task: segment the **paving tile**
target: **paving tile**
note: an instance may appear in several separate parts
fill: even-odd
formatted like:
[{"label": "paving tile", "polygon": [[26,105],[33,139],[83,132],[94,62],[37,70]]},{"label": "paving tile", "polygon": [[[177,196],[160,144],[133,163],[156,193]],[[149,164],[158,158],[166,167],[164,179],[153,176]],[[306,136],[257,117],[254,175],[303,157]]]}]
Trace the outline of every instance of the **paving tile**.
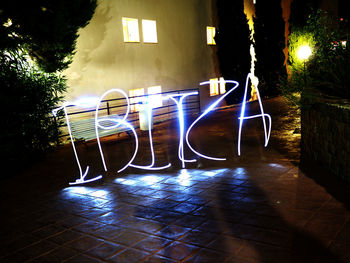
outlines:
[{"label": "paving tile", "polygon": [[126,249],[126,247],[121,245],[107,242],[105,242],[85,252],[87,254],[93,257],[102,259],[103,260],[104,260],[122,251],[122,250]]},{"label": "paving tile", "polygon": [[4,257],[5,256],[13,253],[24,248],[40,241],[42,238],[34,236],[35,235],[29,234],[20,234],[13,237],[13,239],[8,242],[4,241],[0,247],[0,255]]},{"label": "paving tile", "polygon": [[63,226],[52,224],[49,225],[44,227],[32,233],[32,235],[40,238],[45,239],[57,234],[58,233],[62,232],[66,230]]},{"label": "paving tile", "polygon": [[102,240],[89,236],[83,236],[70,242],[64,244],[64,246],[71,248],[78,251],[85,251],[95,247],[102,243]]},{"label": "paving tile", "polygon": [[157,254],[165,257],[168,258],[176,260],[182,260],[192,255],[197,252],[200,248],[195,246],[175,241],[169,245],[157,252]]},{"label": "paving tile", "polygon": [[72,249],[64,247],[60,246],[62,247],[57,247],[52,251],[37,258],[34,260],[37,262],[57,263],[62,262],[71,258],[78,255],[80,253]]},{"label": "paving tile", "polygon": [[254,242],[250,242],[245,245],[239,252],[238,250],[237,256],[240,257],[258,261],[269,262],[274,262],[278,263],[283,262],[292,262],[292,254],[290,250],[285,249],[277,247]]},{"label": "paving tile", "polygon": [[87,219],[92,219],[92,220],[109,212],[111,211],[100,208],[90,208],[90,209],[83,211],[85,212],[80,213],[81,216]]},{"label": "paving tile", "polygon": [[348,243],[342,243],[335,241],[337,242],[333,242],[330,246],[330,251],[333,253],[332,256],[334,260],[334,262],[337,262],[337,260],[344,262],[350,262],[350,255],[349,250],[350,252],[350,244]]},{"label": "paving tile", "polygon": [[202,217],[198,216],[194,216],[186,214],[181,218],[173,222],[173,224],[178,225],[189,228],[195,228],[197,227],[206,221],[206,219]]},{"label": "paving tile", "polygon": [[183,235],[191,230],[191,228],[188,228],[176,225],[168,225],[168,226],[155,233],[155,235],[163,237],[170,239],[177,239],[183,236]]},{"label": "paving tile", "polygon": [[339,224],[323,223],[316,220],[311,220],[305,227],[305,229],[313,235],[315,235],[324,238],[334,239],[343,226],[343,224]]},{"label": "paving tile", "polygon": [[168,258],[162,257],[158,255],[153,255],[149,257],[143,262],[148,263],[170,263],[179,262]]},{"label": "paving tile", "polygon": [[226,262],[226,260],[230,257],[229,254],[224,253],[208,249],[200,249],[197,253],[184,261],[184,262],[203,263],[222,262]]},{"label": "paving tile", "polygon": [[79,238],[83,236],[83,234],[79,233],[80,232],[70,230],[66,230],[66,231],[61,232],[49,238],[48,240],[57,244],[61,245],[71,241]]},{"label": "paving tile", "polygon": [[188,243],[194,245],[196,245],[200,247],[208,247],[208,244],[216,238],[219,236],[217,234],[206,231],[194,230],[193,230],[189,232],[178,241],[180,241],[184,243]]},{"label": "paving tile", "polygon": [[75,232],[76,231],[84,233],[92,233],[96,231],[105,226],[105,224],[96,221],[92,221],[92,220],[79,225],[72,228]]},{"label": "paving tile", "polygon": [[146,251],[152,253],[154,253],[160,250],[165,247],[172,242],[174,241],[172,240],[160,237],[154,236],[149,236],[141,241],[132,246],[139,250]]},{"label": "paving tile", "polygon": [[140,232],[144,232],[149,234],[153,234],[157,232],[161,229],[165,227],[166,226],[162,223],[157,221],[141,218],[131,217],[127,217],[129,218],[124,219],[124,223],[128,223],[130,228],[131,228]]},{"label": "paving tile", "polygon": [[30,260],[34,258],[33,257],[29,255],[24,254],[20,252],[15,252],[17,253],[12,253],[6,256],[0,258],[0,261],[3,263],[22,263]]},{"label": "paving tile", "polygon": [[67,263],[83,263],[81,262],[88,263],[97,263],[101,261],[97,259],[83,254],[79,254],[79,255],[73,257],[66,261],[64,262]]},{"label": "paving tile", "polygon": [[215,240],[212,240],[206,247],[212,250],[224,252],[231,254],[235,253],[237,251],[243,246],[245,245],[245,241],[241,239],[232,237],[227,235],[219,235],[221,236],[217,236]]},{"label": "paving tile", "polygon": [[349,243],[350,245],[350,220],[348,219],[347,221],[341,229],[336,237],[336,240],[342,243]]},{"label": "paving tile", "polygon": [[346,206],[344,203],[334,200],[330,200],[332,201],[327,202],[320,208],[319,212],[330,213],[334,214],[350,216],[350,211]]},{"label": "paving tile", "polygon": [[127,230],[125,231],[119,235],[118,235],[111,239],[112,242],[124,245],[125,246],[131,246],[140,241],[148,237],[149,237],[149,235],[145,233],[141,233],[136,231],[131,230]]},{"label": "paving tile", "polygon": [[153,217],[152,220],[160,222],[166,224],[170,224],[177,220],[182,218],[184,215],[183,213],[167,211],[162,211],[161,213]]},{"label": "paving tile", "polygon": [[221,233],[226,232],[229,230],[226,228],[230,227],[230,224],[229,224],[224,221],[212,220],[208,220],[206,221],[197,227],[196,226],[196,230],[205,231],[207,231],[213,233]]},{"label": "paving tile", "polygon": [[54,243],[47,240],[43,240],[39,242],[38,242],[27,247],[19,251],[21,253],[24,255],[27,255],[31,257],[31,258],[35,258],[40,256],[53,250],[57,247],[56,246]]},{"label": "paving tile", "polygon": [[150,207],[138,206],[136,210],[134,215],[137,217],[145,218],[147,219],[151,219],[158,215],[162,212],[161,210]]},{"label": "paving tile", "polygon": [[60,225],[65,226],[63,227],[69,228],[77,226],[84,223],[88,222],[88,220],[82,217],[78,216],[72,216],[70,217],[69,217],[65,220],[61,222],[60,221]]},{"label": "paving tile", "polygon": [[109,240],[118,235],[124,232],[124,230],[123,228],[111,225],[104,225],[104,226],[100,228],[96,231],[90,234],[98,238]]},{"label": "paving tile", "polygon": [[107,224],[113,224],[117,225],[119,221],[120,221],[127,216],[127,215],[116,212],[109,212],[107,213],[102,215],[96,218],[95,220],[102,223]]},{"label": "paving tile", "polygon": [[227,261],[226,259],[225,263],[253,263],[260,262],[259,260],[252,258],[248,258],[244,257],[246,258],[235,256],[230,257]]},{"label": "paving tile", "polygon": [[141,251],[131,248],[129,248],[117,254],[108,259],[109,262],[126,263],[134,263],[142,261],[144,259],[145,259],[150,256],[150,254],[146,252]]},{"label": "paving tile", "polygon": [[171,209],[179,204],[179,202],[170,200],[168,199],[162,199],[164,200],[160,200],[156,203],[152,205],[152,208],[160,209],[165,210],[170,210],[168,211],[173,210]]}]

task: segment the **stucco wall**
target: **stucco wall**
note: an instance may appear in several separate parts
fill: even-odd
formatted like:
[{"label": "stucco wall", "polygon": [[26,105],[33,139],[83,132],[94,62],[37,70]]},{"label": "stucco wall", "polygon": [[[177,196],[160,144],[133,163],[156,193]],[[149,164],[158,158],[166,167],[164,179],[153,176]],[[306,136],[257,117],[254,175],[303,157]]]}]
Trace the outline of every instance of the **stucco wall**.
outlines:
[{"label": "stucco wall", "polygon": [[[90,23],[80,31],[77,43],[77,49],[73,62],[65,72],[70,88],[66,99],[72,101],[83,95],[100,95],[106,90],[112,88],[120,88],[127,92],[129,89],[146,88],[152,86],[161,85],[163,91],[192,88],[197,88],[200,81],[204,81],[214,77],[220,77],[216,55],[216,47],[206,45],[206,26],[216,26],[215,0],[101,0]],[[125,43],[123,39],[122,17],[139,18],[140,43]],[[142,43],[141,19],[157,20],[157,27],[158,43],[154,44]],[[208,86],[202,89],[202,108],[206,104],[205,100],[209,99]]]}]

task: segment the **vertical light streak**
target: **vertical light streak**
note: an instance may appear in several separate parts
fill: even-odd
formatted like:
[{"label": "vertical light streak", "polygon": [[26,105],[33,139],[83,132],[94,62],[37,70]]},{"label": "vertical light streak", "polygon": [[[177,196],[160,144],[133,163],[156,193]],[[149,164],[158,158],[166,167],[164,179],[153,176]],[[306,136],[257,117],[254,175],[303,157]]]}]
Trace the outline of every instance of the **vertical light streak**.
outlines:
[{"label": "vertical light streak", "polygon": [[[193,159],[191,160],[186,160],[184,157],[184,142],[183,144],[184,138],[184,120],[183,105],[183,101],[187,96],[196,95],[199,93],[197,92],[192,92],[188,93],[172,95],[168,95],[168,99],[169,98],[174,101],[177,106],[178,110],[179,121],[180,131],[180,136],[178,152],[178,156],[182,163],[182,168],[185,168],[185,162],[195,162],[197,161]],[[178,101],[174,98],[179,97],[181,98]]]}]

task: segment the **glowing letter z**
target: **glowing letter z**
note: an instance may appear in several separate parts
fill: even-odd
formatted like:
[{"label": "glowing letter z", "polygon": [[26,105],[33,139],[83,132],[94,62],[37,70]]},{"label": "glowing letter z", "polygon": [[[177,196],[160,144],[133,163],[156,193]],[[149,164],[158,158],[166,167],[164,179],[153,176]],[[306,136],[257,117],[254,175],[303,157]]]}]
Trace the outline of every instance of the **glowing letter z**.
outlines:
[{"label": "glowing letter z", "polygon": [[[207,159],[218,161],[224,161],[227,159],[225,158],[220,158],[208,156],[200,153],[195,150],[191,145],[188,138],[191,130],[195,124],[215,108],[223,99],[237,88],[239,84],[238,82],[231,80],[227,80],[226,83],[232,83],[236,85],[232,88],[222,96],[211,104],[195,121],[191,124],[187,131],[186,136],[186,141],[190,149],[199,156],[204,158]],[[204,85],[209,84],[211,83],[208,81],[205,82],[201,82],[200,85]]]}]

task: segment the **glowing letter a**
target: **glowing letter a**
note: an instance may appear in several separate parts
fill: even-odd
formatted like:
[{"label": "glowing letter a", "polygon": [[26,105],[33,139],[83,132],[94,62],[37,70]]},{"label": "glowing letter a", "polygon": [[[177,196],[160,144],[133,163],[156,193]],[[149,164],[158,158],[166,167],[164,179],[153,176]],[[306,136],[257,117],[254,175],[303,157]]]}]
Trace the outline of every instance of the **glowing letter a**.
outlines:
[{"label": "glowing letter a", "polygon": [[[240,157],[241,153],[240,147],[241,145],[241,133],[244,120],[249,119],[260,117],[262,118],[264,130],[265,138],[265,147],[267,146],[269,141],[271,130],[271,118],[269,114],[265,114],[264,111],[261,99],[258,88],[257,82],[257,80],[255,84],[256,86],[256,90],[259,104],[260,108],[261,114],[254,115],[250,116],[245,116],[246,101],[247,93],[249,78],[253,81],[256,80],[252,78],[255,78],[250,72],[247,76],[246,80],[244,96],[242,103],[240,117],[238,118],[239,120],[238,144],[238,154]],[[269,129],[267,133],[267,130],[265,117],[268,117],[269,121]]]}]

